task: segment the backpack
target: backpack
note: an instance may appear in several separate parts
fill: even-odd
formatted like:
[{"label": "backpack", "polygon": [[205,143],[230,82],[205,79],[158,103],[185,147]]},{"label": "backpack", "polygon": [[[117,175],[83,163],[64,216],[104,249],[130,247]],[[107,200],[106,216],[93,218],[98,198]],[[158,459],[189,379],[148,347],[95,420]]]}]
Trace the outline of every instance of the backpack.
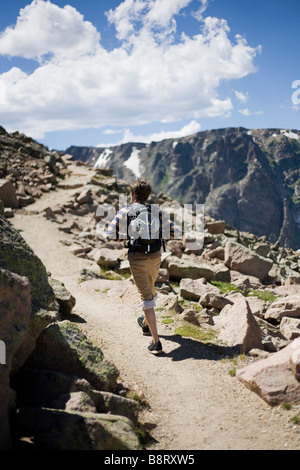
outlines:
[{"label": "backpack", "polygon": [[129,239],[128,246],[131,251],[146,253],[153,253],[159,251],[162,245],[160,213],[158,209],[148,204],[134,203],[130,208],[128,215],[128,235]]}]

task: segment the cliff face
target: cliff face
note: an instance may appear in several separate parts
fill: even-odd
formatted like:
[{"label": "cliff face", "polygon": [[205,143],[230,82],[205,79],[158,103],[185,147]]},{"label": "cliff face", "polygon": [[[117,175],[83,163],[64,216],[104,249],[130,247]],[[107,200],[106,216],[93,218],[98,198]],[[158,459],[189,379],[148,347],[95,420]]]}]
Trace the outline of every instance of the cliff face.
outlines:
[{"label": "cliff face", "polygon": [[169,139],[159,142],[153,142],[149,145],[133,143],[109,148],[70,147],[66,152],[73,155],[75,159],[82,160],[92,165],[110,167],[118,177],[132,182],[137,176],[144,176],[151,182],[156,193],[163,192],[183,203],[192,203],[205,204],[205,213],[217,219],[225,219],[227,223],[243,231],[248,231],[260,236],[264,235],[273,243],[279,241],[280,245],[296,249],[300,248],[300,131],[287,131],[278,129],[248,130],[241,128],[228,128],[201,132],[181,139]]}]

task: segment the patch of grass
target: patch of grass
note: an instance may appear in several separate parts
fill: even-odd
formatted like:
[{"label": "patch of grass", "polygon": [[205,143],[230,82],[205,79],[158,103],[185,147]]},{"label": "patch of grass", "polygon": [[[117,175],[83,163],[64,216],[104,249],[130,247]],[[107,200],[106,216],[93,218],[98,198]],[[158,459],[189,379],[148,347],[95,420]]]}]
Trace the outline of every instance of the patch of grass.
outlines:
[{"label": "patch of grass", "polygon": [[226,293],[234,291],[241,292],[241,291],[238,287],[233,284],[220,281],[211,281],[210,283],[220,289],[222,293]]},{"label": "patch of grass", "polygon": [[162,321],[163,324],[167,324],[174,323],[174,319],[172,318],[167,318],[163,320]]},{"label": "patch of grass", "polygon": [[292,407],[293,406],[289,403],[282,403],[282,405],[281,405],[283,409],[288,410],[290,410]]},{"label": "patch of grass", "polygon": [[101,268],[100,275],[104,277],[105,279],[110,280],[120,280],[120,278],[118,274],[116,273],[115,275],[111,270],[107,270],[103,268]]},{"label": "patch of grass", "polygon": [[230,376],[234,377],[236,374],[236,368],[234,367],[232,368],[228,371],[228,372]]},{"label": "patch of grass", "polygon": [[184,310],[192,309],[194,312],[198,313],[203,310],[203,307],[198,303],[194,301],[183,299],[185,300],[180,300],[179,303]]},{"label": "patch of grass", "polygon": [[295,424],[299,425],[300,423],[300,416],[298,415],[294,415],[296,416],[291,417],[290,421],[294,424]]},{"label": "patch of grass", "polygon": [[216,333],[212,330],[205,330],[200,328],[195,325],[187,324],[185,324],[175,329],[174,333],[177,335],[184,337],[192,338],[199,341],[206,343],[208,343],[216,339]]},{"label": "patch of grass", "polygon": [[277,296],[270,292],[266,291],[251,290],[248,294],[247,296],[254,296],[259,298],[264,301],[268,301],[272,302],[277,299]]}]

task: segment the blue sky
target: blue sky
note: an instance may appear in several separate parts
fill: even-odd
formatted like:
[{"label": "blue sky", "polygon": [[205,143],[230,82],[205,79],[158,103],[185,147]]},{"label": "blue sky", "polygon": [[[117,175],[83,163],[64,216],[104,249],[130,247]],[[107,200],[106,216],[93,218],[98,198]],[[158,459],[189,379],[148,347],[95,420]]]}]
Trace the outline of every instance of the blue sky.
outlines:
[{"label": "blue sky", "polygon": [[100,0],[75,0],[27,1],[2,2],[0,22],[0,124],[10,132],[19,130],[52,148],[63,150],[71,145],[104,146],[134,141],[147,142],[179,137],[203,130],[228,127],[300,129],[300,74],[299,55],[300,33],[300,0]]}]

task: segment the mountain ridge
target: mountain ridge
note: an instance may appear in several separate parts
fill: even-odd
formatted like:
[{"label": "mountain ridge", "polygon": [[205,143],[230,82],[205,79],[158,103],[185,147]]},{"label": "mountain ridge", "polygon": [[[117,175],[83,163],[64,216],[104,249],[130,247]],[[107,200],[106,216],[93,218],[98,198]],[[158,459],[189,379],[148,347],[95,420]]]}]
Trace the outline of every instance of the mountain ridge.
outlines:
[{"label": "mountain ridge", "polygon": [[230,127],[199,132],[185,137],[167,139],[149,144],[132,142],[111,147],[82,147],[70,146],[65,152],[72,155],[74,159],[83,161],[94,167],[111,167],[118,178],[131,182],[140,176],[148,179],[156,192],[162,192],[182,203],[193,204],[204,204],[206,214],[218,219],[225,219],[227,223],[243,231],[248,231],[260,236],[265,236],[270,242],[295,249],[300,249],[300,131],[274,128],[264,129],[247,129],[243,127]]}]

